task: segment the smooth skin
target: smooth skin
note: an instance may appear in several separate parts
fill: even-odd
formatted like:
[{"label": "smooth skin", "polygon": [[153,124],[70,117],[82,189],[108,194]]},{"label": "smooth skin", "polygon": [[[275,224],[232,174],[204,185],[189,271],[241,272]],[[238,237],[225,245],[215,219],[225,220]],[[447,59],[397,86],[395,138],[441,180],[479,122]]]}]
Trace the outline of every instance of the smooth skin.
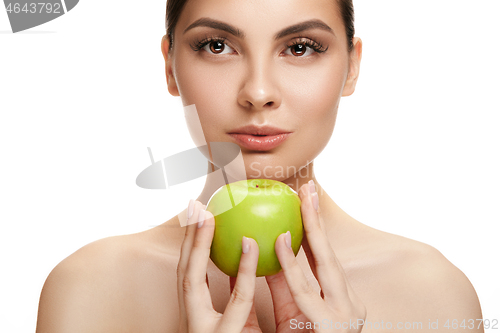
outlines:
[{"label": "smooth skin", "polygon": [[[253,0],[189,0],[179,18],[171,53],[168,38],[162,38],[161,47],[164,58],[168,90],[174,96],[180,96],[184,106],[196,104],[206,141],[231,141],[228,131],[250,123],[275,125],[292,132],[288,140],[278,147],[265,153],[242,150],[248,178],[271,178],[289,184],[301,197],[306,237],[296,258],[291,257],[282,234],[276,241],[276,251],[284,270],[274,276],[255,278],[251,273],[255,268],[258,249],[253,240],[249,239],[249,252],[242,254],[241,275],[236,279],[230,278],[218,270],[208,258],[213,219],[207,211],[202,228],[192,225],[181,227],[177,216],[154,228],[139,233],[101,239],[83,247],[59,263],[48,276],[41,293],[37,325],[37,333],[80,332],[175,332],[196,331],[240,332],[242,328],[250,332],[305,332],[298,323],[330,321],[341,323],[366,316],[362,332],[377,332],[385,325],[385,331],[414,332],[429,331],[429,323],[440,323],[433,332],[450,332],[444,325],[448,319],[466,323],[466,332],[483,332],[475,320],[482,318],[478,297],[467,277],[437,250],[429,245],[374,229],[352,218],[333,201],[317,180],[314,173],[314,161],[331,138],[341,97],[353,94],[358,79],[362,52],[362,41],[354,38],[354,49],[349,53],[342,21],[332,0]],[[244,33],[240,38],[207,26],[184,30],[203,16],[232,25]],[[287,27],[311,19],[320,20],[332,28],[333,33],[317,28],[275,38],[277,33]],[[198,218],[200,211],[218,187],[214,174],[208,174],[204,188],[197,198],[191,222]],[[190,47],[195,41],[213,35],[226,38],[224,53],[212,54],[207,46],[197,52]],[[290,44],[310,40],[321,43],[327,51],[316,54],[310,47],[305,55],[292,55]],[[315,210],[309,197],[310,180],[314,182],[319,210]],[[350,331],[350,327],[336,331]]]}]

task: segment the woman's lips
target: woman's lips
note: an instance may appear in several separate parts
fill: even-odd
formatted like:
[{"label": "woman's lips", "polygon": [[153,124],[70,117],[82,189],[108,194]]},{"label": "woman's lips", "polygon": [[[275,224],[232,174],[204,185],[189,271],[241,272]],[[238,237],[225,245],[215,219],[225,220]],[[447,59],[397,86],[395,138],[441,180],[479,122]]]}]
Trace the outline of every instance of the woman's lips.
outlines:
[{"label": "woman's lips", "polygon": [[230,136],[234,138],[237,143],[247,149],[252,150],[261,151],[265,151],[270,150],[278,146],[284,142],[288,138],[291,133],[285,133],[274,135],[267,135],[263,136],[247,134],[235,133],[229,133]]}]

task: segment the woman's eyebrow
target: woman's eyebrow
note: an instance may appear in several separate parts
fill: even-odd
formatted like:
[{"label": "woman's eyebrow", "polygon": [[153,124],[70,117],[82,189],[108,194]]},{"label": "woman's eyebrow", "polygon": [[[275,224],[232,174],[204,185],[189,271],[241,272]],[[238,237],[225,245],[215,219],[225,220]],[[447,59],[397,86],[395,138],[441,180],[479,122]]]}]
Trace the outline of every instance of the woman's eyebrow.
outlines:
[{"label": "woman's eyebrow", "polygon": [[[322,21],[318,19],[312,19],[296,24],[292,25],[281,30],[275,34],[275,40],[277,40],[291,34],[298,33],[307,30],[316,28],[332,33],[335,37],[335,34],[331,28],[327,24]],[[233,26],[218,20],[208,18],[204,17],[197,20],[190,25],[184,30],[183,34],[189,30],[198,27],[203,26],[225,31],[239,38],[245,38],[245,33],[239,29]]]},{"label": "woman's eyebrow", "polygon": [[275,40],[277,40],[288,35],[301,32],[306,30],[313,29],[320,29],[328,32],[336,36],[332,28],[322,21],[318,19],[313,19],[311,20],[305,21],[285,28],[278,32],[275,36]]},{"label": "woman's eyebrow", "polygon": [[225,31],[239,38],[243,38],[246,36],[243,32],[236,28],[226,23],[217,20],[204,17],[199,19],[194,22],[184,30],[183,34],[185,34],[187,31],[196,27],[203,26]]}]

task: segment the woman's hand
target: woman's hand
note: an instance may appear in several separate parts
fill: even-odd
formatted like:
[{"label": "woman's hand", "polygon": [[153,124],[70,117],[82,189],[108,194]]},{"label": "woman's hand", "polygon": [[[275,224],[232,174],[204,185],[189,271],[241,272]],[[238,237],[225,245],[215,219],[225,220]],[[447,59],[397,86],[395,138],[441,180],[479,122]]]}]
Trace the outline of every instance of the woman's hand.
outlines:
[{"label": "woman's hand", "polygon": [[[179,333],[192,332],[201,332],[205,333],[215,332],[220,333],[260,332],[253,307],[256,273],[259,251],[256,241],[245,237],[242,241],[243,252],[241,258],[237,278],[224,314],[219,313],[214,310],[208,286],[207,267],[214,230],[214,216],[204,209],[207,208],[197,201],[191,201],[188,210],[188,224],[186,228],[186,234],[182,245],[180,258],[177,269],[177,282],[180,317],[179,322]],[[252,309],[252,317],[248,317]]]},{"label": "woman's hand", "polygon": [[[351,287],[339,262],[334,253],[324,232],[321,228],[318,210],[318,195],[315,190],[314,182],[311,181],[300,188],[299,193],[301,200],[301,210],[305,232],[305,237],[302,244],[312,270],[321,288],[321,295],[317,294],[308,282],[290,247],[290,234],[286,233],[279,236],[275,244],[275,250],[282,267],[283,271],[275,275],[266,277],[273,300],[276,326],[276,332],[323,332],[331,330],[338,332],[360,332],[366,316],[366,308]],[[312,325],[309,329],[307,323]],[[314,323],[319,324],[315,328]]]}]

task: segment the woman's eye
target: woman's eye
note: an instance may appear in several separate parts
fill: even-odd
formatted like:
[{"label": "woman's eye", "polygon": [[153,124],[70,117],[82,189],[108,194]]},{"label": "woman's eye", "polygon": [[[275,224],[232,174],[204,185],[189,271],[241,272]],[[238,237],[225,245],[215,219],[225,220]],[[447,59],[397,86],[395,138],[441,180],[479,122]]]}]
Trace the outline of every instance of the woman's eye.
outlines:
[{"label": "woman's eye", "polygon": [[287,48],[287,51],[290,51],[290,53],[286,53],[297,57],[302,56],[306,56],[311,54],[316,51],[305,43],[301,43],[299,44],[292,45]]},{"label": "woman's eye", "polygon": [[206,44],[203,48],[206,52],[213,54],[224,54],[231,53],[235,50],[228,46],[224,43],[220,41],[211,41]]}]

